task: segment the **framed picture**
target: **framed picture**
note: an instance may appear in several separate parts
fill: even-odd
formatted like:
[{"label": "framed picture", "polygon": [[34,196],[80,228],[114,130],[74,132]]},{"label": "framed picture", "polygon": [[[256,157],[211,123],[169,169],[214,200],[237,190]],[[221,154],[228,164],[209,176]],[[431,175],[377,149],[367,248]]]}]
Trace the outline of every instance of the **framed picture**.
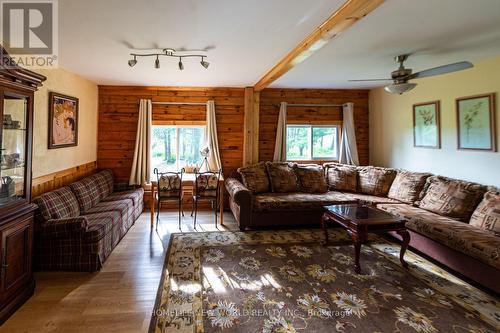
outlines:
[{"label": "framed picture", "polygon": [[78,98],[68,96],[53,92],[49,92],[49,125],[48,148],[53,149],[65,147],[77,146],[78,142],[78,114],[79,102]]},{"label": "framed picture", "polygon": [[422,103],[413,105],[414,138],[414,147],[434,148],[438,150],[441,146],[440,129],[440,101],[434,101],[432,102]]},{"label": "framed picture", "polygon": [[456,105],[458,136],[458,150],[465,150],[496,151],[495,98],[495,93],[465,97],[456,99]]}]

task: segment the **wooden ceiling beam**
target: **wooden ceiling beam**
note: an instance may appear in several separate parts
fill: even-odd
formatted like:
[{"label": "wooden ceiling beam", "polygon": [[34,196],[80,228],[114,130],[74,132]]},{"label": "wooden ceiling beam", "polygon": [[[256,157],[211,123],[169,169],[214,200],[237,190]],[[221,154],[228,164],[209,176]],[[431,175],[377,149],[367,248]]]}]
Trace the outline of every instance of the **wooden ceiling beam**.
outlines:
[{"label": "wooden ceiling beam", "polygon": [[302,62],[324,46],[332,39],[350,27],[362,18],[371,12],[386,0],[348,0],[324,22],[318,27],[293,49],[257,82],[254,86],[254,91],[260,91],[264,89],[294,67]]}]

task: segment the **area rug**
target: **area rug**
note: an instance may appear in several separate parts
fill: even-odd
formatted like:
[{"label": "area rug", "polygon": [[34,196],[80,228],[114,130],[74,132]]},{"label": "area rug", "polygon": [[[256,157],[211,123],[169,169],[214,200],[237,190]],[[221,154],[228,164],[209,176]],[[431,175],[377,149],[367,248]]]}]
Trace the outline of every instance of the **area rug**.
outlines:
[{"label": "area rug", "polygon": [[399,263],[399,246],[379,237],[372,238],[369,244],[363,245],[361,255],[362,274],[354,273],[353,264],[354,251],[347,234],[341,228],[330,231],[331,246],[324,247],[320,243],[323,238],[320,230],[307,230],[188,233],[172,235],[149,332],[281,332],[420,332],[424,333],[445,332],[466,332],[477,333],[496,332],[500,326],[500,300],[474,288],[410,251],[405,256],[410,268],[406,271]]}]

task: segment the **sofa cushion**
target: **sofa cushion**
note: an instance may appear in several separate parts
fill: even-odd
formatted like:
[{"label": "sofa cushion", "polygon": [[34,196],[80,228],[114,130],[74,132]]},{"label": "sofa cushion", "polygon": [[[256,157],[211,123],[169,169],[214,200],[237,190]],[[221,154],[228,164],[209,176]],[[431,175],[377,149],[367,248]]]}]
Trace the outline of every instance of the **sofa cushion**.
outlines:
[{"label": "sofa cushion", "polygon": [[[115,244],[119,241],[120,237],[120,228],[119,223],[121,219],[120,213],[117,211],[104,211],[102,212],[88,214],[84,215],[88,222],[87,229],[84,235],[84,240],[91,243],[96,242],[102,239],[109,234],[114,234],[114,237],[111,237],[111,242]],[[112,232],[118,230],[118,233],[114,233]]]},{"label": "sofa cushion", "polygon": [[144,190],[143,188],[139,188],[137,189],[119,192],[114,192],[112,193],[103,200],[104,202],[115,201],[120,201],[126,199],[130,199],[133,203],[134,207],[138,207],[143,199],[144,194]]},{"label": "sofa cushion", "polygon": [[286,162],[266,162],[266,166],[270,181],[271,187],[272,192],[284,193],[297,192],[298,190],[298,184],[296,175],[293,168],[294,164]]},{"label": "sofa cushion", "polygon": [[347,165],[336,163],[326,163],[324,165],[327,182],[328,186],[330,190],[343,191],[356,192],[358,183],[357,179],[358,175],[356,166]]},{"label": "sofa cushion", "polygon": [[382,204],[377,207],[399,217],[410,220],[406,223],[407,228],[453,249],[475,258],[500,270],[500,238],[489,232],[468,224],[405,204]]},{"label": "sofa cushion", "polygon": [[483,198],[478,207],[474,211],[470,220],[469,224],[492,232],[498,236],[500,236],[500,189],[492,189],[485,193]]},{"label": "sofa cushion", "polygon": [[71,189],[77,198],[81,214],[85,214],[85,213],[99,202],[99,194],[97,186],[95,181],[88,177],[76,182],[69,185]]},{"label": "sofa cushion", "polygon": [[397,171],[393,169],[377,167],[368,166],[366,167],[358,167],[358,186],[359,192],[366,194],[378,196],[387,196],[387,195],[397,173]]},{"label": "sofa cushion", "polygon": [[425,193],[418,205],[421,208],[445,216],[463,221],[468,221],[474,210],[478,205],[487,189],[487,187],[479,184],[462,181],[439,176],[432,176],[427,179]]},{"label": "sofa cushion", "polygon": [[313,164],[297,164],[293,167],[296,174],[299,186],[299,191],[307,193],[324,193],[328,191],[328,189],[324,173],[324,169],[321,165]]},{"label": "sofa cushion", "polygon": [[352,199],[342,193],[332,191],[322,194],[297,193],[267,193],[254,196],[253,205],[253,211],[256,212],[281,211],[311,211],[324,210],[323,206],[340,203],[351,203]]},{"label": "sofa cushion", "polygon": [[346,196],[353,200],[358,200],[360,203],[365,204],[372,205],[384,203],[396,203],[394,204],[401,203],[401,202],[397,200],[385,197],[382,197],[364,194],[361,193],[343,192]]},{"label": "sofa cushion", "polygon": [[89,177],[92,180],[96,182],[97,187],[99,196],[99,200],[103,200],[105,198],[111,193],[113,192],[113,175],[111,170],[107,169],[102,171],[101,171]]},{"label": "sofa cushion", "polygon": [[405,171],[398,171],[398,172],[389,190],[388,197],[394,199],[410,204],[412,204],[419,199],[420,194],[424,188],[427,178],[432,175],[428,173],[421,173]]},{"label": "sofa cushion", "polygon": [[69,186],[64,186],[62,188],[49,192],[43,194],[33,200],[39,207],[42,216],[45,220],[77,217],[80,213],[79,204],[75,194],[71,190]]},{"label": "sofa cushion", "polygon": [[244,167],[239,168],[237,171],[241,176],[243,184],[254,194],[269,192],[270,188],[269,179],[264,161],[260,163]]}]

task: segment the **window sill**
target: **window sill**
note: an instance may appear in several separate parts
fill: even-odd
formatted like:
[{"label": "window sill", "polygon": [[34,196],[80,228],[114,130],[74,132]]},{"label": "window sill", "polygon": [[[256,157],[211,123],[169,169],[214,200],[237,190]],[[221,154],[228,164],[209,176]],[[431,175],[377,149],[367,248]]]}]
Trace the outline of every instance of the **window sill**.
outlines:
[{"label": "window sill", "polygon": [[316,164],[333,163],[339,163],[339,160],[337,159],[325,159],[321,160],[320,159],[316,160],[287,160],[287,162],[289,162],[301,164]]}]

